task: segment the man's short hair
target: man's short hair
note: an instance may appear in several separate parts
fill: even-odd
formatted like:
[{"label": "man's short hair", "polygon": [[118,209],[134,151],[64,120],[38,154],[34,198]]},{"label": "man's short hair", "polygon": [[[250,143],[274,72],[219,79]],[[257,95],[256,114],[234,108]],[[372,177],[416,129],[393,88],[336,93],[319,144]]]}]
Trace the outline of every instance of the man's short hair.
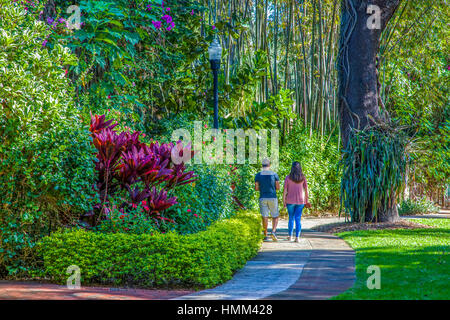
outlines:
[{"label": "man's short hair", "polygon": [[269,167],[270,165],[270,160],[266,158],[265,157],[262,161],[262,167]]}]

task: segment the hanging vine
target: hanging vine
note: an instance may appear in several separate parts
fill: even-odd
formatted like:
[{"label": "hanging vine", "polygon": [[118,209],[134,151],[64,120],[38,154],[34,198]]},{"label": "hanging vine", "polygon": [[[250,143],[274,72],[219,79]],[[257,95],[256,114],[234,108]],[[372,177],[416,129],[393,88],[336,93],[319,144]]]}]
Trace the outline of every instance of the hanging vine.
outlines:
[{"label": "hanging vine", "polygon": [[[342,22],[341,26],[344,26],[344,30],[341,30],[341,34],[339,44],[340,49],[338,56],[338,62],[341,67],[342,65],[343,74],[340,76],[343,77],[339,91],[339,97],[342,101],[344,106],[349,112],[353,128],[360,128],[360,119],[358,115],[353,111],[346,98],[344,94],[348,90],[351,68],[350,70],[349,53],[349,42],[354,30],[357,23],[357,13],[355,8],[351,0],[344,0],[342,5],[351,10],[345,10],[351,14],[349,15],[342,15]],[[354,118],[356,118],[358,124],[356,127],[354,122]]]}]

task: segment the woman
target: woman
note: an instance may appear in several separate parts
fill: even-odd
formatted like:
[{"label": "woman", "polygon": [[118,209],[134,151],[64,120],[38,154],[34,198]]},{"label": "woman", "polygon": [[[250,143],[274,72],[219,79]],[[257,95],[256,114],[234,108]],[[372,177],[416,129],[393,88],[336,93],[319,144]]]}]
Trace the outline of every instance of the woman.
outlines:
[{"label": "woman", "polygon": [[309,208],[307,182],[299,162],[293,162],[290,173],[285,179],[283,194],[283,198],[284,208],[286,206],[289,214],[288,233],[288,241],[292,241],[294,222],[296,231],[295,242],[299,242],[299,239],[301,231],[301,217],[303,209],[305,206]]}]

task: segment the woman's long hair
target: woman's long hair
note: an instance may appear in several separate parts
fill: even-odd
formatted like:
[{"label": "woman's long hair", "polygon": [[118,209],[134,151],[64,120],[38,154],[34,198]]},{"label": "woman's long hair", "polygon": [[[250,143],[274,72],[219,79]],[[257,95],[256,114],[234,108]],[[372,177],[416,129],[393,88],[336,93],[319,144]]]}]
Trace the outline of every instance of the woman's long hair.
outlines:
[{"label": "woman's long hair", "polygon": [[292,163],[292,165],[291,170],[289,176],[290,180],[295,181],[293,182],[297,183],[304,182],[302,181],[306,178],[305,177],[303,173],[301,165],[299,162],[296,161]]}]

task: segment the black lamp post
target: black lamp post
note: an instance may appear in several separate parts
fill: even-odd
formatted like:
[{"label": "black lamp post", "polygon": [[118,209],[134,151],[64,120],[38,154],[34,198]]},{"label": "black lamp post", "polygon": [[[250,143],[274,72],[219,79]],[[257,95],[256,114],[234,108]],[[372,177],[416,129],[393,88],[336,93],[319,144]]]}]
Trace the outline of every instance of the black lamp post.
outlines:
[{"label": "black lamp post", "polygon": [[209,52],[209,59],[211,64],[211,68],[213,72],[214,80],[214,129],[218,129],[219,125],[218,124],[218,72],[220,68],[220,63],[222,51],[222,48],[217,38],[214,38],[208,50]]}]

